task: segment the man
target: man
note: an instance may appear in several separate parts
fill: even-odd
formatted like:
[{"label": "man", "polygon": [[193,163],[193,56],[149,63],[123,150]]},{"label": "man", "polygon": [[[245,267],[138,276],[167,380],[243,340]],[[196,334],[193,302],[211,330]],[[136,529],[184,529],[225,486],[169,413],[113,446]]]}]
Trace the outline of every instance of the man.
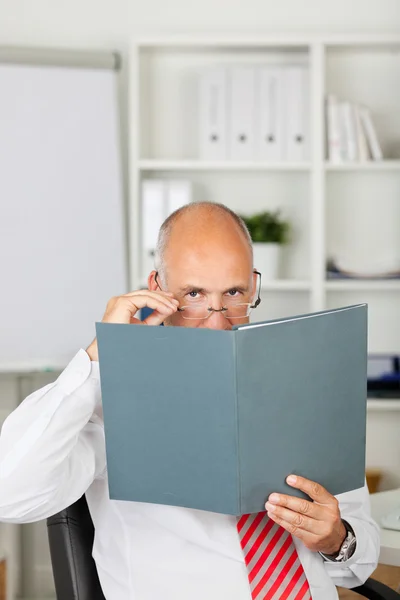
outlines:
[{"label": "man", "polygon": [[[238,522],[236,517],[170,506],[109,501],[99,379],[97,344],[95,339],[85,351],[81,349],[56,381],[31,395],[7,418],[0,440],[0,519],[11,522],[27,522],[46,518],[74,502],[85,492],[96,531],[93,553],[106,600],[247,600],[251,598],[332,600],[337,597],[335,585],[353,587],[365,581],[376,566],[379,552],[379,533],[370,516],[367,487],[335,497],[316,483],[300,477],[287,482],[306,492],[312,500],[308,501],[285,495],[271,495],[266,504],[266,512]],[[256,293],[257,275],[253,270],[251,241],[244,225],[237,216],[222,205],[199,203],[181,209],[168,218],[160,230],[157,252],[157,269],[149,275],[148,288],[113,298],[108,302],[103,322],[138,324],[137,311],[147,306],[154,311],[143,322],[150,326],[164,325],[232,329],[232,304],[252,304]],[[285,539],[286,546],[269,551],[271,541],[262,533],[264,529],[274,533],[274,539]],[[286,572],[282,571],[282,553],[290,548]],[[242,321],[248,321],[247,308]]]}]

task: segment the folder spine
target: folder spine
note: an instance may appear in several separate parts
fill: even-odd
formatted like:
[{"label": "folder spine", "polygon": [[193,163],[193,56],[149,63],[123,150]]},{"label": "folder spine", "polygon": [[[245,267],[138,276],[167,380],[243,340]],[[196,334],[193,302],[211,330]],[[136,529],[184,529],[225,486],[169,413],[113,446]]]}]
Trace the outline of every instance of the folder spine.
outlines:
[{"label": "folder spine", "polygon": [[242,481],[241,476],[240,449],[239,445],[240,443],[239,427],[240,425],[239,412],[238,381],[238,361],[237,338],[237,332],[233,330],[232,334],[233,362],[235,366],[234,375],[234,396],[235,410],[236,432],[235,430],[236,438],[236,442],[235,446],[236,450],[237,480],[237,502],[236,515],[242,515]]}]

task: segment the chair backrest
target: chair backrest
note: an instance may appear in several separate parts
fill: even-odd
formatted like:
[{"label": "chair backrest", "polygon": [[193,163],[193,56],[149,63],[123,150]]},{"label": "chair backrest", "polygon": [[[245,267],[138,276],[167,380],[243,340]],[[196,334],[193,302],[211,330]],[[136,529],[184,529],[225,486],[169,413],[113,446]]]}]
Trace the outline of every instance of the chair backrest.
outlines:
[{"label": "chair backrest", "polygon": [[92,552],[94,537],[94,528],[85,496],[82,496],[77,502],[55,515],[47,519],[47,524],[51,558],[56,591],[57,600],[105,600],[100,584]]}]

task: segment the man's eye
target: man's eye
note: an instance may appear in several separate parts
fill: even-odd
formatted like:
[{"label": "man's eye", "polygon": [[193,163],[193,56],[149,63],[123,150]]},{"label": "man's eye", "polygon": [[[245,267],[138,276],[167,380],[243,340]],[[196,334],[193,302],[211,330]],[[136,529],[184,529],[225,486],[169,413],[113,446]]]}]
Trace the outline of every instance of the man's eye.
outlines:
[{"label": "man's eye", "polygon": [[233,297],[237,295],[238,293],[239,295],[239,291],[235,289],[231,289],[233,290],[229,290],[228,295]]},{"label": "man's eye", "polygon": [[189,297],[193,298],[197,298],[199,293],[200,292],[194,291],[192,291],[188,293]]}]

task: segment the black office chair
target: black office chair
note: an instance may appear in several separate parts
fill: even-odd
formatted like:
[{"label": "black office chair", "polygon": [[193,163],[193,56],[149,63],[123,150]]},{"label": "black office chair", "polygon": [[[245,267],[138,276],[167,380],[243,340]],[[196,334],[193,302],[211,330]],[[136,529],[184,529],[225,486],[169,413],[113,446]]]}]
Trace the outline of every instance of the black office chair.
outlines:
[{"label": "black office chair", "polygon": [[[92,555],[92,551],[94,536],[94,529],[85,496],[82,496],[77,502],[47,520],[49,542],[57,600],[105,600],[99,581],[95,564]],[[387,586],[369,578],[365,584],[355,588],[351,591],[371,600],[400,600],[400,595]]]},{"label": "black office chair", "polygon": [[47,526],[50,550],[57,600],[105,600],[100,584],[95,563],[92,554],[92,550],[94,538],[94,529],[85,495],[69,507],[47,519]]}]

